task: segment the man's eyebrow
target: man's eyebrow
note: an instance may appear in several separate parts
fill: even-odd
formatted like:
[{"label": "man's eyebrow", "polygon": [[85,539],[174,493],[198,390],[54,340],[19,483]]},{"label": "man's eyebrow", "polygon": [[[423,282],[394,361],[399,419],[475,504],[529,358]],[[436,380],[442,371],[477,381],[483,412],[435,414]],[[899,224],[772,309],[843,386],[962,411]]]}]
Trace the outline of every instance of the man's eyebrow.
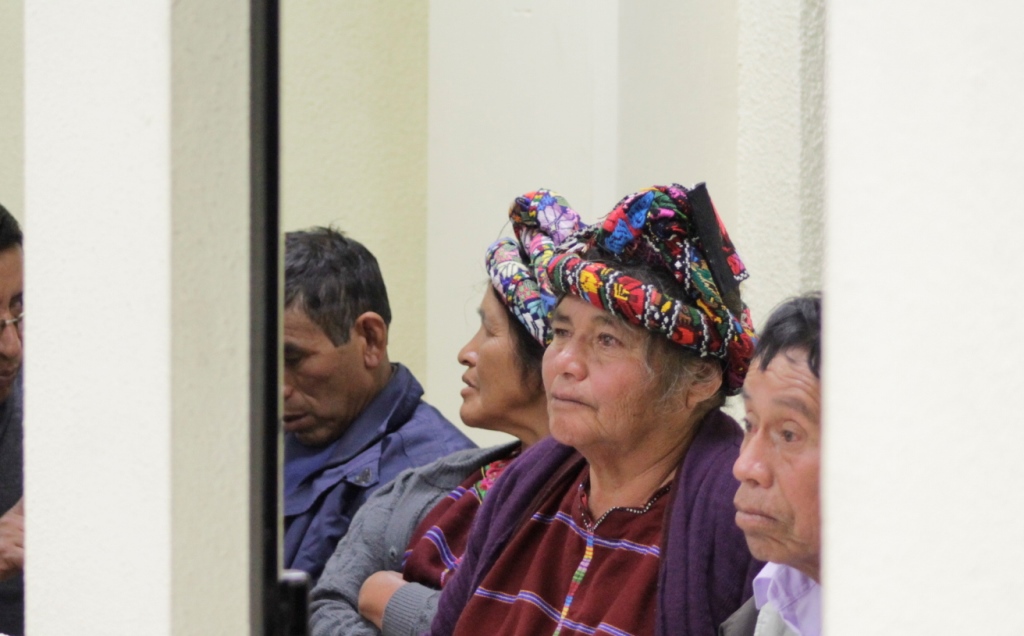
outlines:
[{"label": "man's eyebrow", "polygon": [[798,399],[786,397],[780,397],[773,400],[774,403],[782,406],[790,408],[799,412],[810,420],[814,420],[818,417],[805,402]]}]

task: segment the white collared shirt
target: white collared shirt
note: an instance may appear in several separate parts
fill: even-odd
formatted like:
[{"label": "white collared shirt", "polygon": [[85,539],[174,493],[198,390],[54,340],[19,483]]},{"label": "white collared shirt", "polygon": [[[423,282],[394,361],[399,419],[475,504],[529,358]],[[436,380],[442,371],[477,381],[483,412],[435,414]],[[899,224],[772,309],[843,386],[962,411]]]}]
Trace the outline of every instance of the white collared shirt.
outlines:
[{"label": "white collared shirt", "polygon": [[769,562],[754,579],[753,588],[756,606],[760,610],[769,603],[792,631],[798,636],[821,636],[821,589],[819,584],[810,577],[791,567]]}]

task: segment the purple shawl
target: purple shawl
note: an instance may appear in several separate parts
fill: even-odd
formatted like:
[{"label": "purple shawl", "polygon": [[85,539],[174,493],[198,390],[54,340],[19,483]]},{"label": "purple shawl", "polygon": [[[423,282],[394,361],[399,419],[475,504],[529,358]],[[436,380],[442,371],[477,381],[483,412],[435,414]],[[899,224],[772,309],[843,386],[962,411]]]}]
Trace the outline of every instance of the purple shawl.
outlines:
[{"label": "purple shawl", "polygon": [[[742,532],[735,526],[732,500],[738,485],[731,472],[743,436],[734,419],[716,409],[705,417],[675,479],[663,537],[656,623],[657,635],[715,635],[719,626],[752,595],[751,581],[763,564],[751,558]],[[451,634],[465,605],[516,531],[550,489],[583,460],[572,448],[547,439],[532,447],[511,465],[490,491],[478,513],[458,573],[444,588],[430,634],[438,636]]]}]

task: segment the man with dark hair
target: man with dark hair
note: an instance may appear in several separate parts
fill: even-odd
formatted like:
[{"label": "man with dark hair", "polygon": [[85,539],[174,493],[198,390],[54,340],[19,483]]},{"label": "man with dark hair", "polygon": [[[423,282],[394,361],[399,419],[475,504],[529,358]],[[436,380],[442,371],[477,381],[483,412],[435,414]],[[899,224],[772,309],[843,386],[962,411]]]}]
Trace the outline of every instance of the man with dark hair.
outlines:
[{"label": "man with dark hair", "polygon": [[721,626],[720,636],[821,636],[820,558],[821,554],[819,488],[821,431],[821,390],[819,374],[821,343],[821,294],[810,294],[784,302],[771,315],[763,328],[742,392],[746,410],[744,439],[733,471],[740,484],[734,499],[737,525],[743,530],[750,551],[756,558],[768,562],[753,581],[754,596]]},{"label": "man with dark hair", "polygon": [[22,341],[23,325],[23,263],[22,234],[18,221],[0,204],[0,633],[19,636],[24,633],[23,571],[24,563],[24,518],[22,460],[22,384],[21,369],[23,353]]},{"label": "man with dark hair", "polygon": [[364,246],[331,228],[315,228],[285,235],[284,386],[285,476],[285,567],[306,570],[315,582],[356,511],[377,488],[387,483],[404,469],[420,466],[458,450],[475,446],[436,410],[421,400],[423,389],[406,367],[389,361],[387,347],[391,314],[386,290],[376,259]]}]

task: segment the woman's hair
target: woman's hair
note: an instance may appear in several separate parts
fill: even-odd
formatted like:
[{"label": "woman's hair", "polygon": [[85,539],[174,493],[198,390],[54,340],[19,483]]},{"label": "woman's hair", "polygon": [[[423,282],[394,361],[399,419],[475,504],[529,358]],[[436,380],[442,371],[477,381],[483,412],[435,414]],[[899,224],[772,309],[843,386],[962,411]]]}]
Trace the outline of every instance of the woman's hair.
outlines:
[{"label": "woman's hair", "polygon": [[[653,333],[649,333],[645,355],[646,366],[652,374],[656,374],[662,398],[662,404],[667,407],[678,394],[693,384],[711,381],[716,374],[721,379],[722,365],[719,360],[712,358],[701,358],[697,354]],[[721,407],[725,401],[725,385],[723,381],[712,396],[696,407],[697,414],[702,415],[715,408]]]},{"label": "woman's hair", "polygon": [[491,293],[498,299],[505,311],[508,322],[515,363],[522,380],[529,388],[543,388],[542,371],[542,362],[545,350],[544,346],[537,341],[520,321],[508,308],[501,297],[493,287],[489,287]]}]

